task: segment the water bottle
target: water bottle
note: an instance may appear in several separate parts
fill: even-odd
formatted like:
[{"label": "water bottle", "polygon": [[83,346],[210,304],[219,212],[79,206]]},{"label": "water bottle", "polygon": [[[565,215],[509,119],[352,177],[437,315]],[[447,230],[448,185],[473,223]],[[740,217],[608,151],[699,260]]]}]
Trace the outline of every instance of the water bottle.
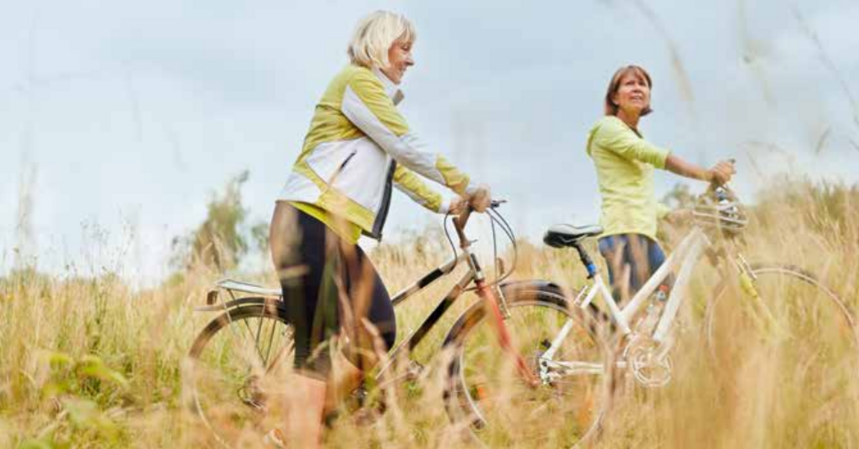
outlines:
[{"label": "water bottle", "polygon": [[644,317],[640,322],[638,329],[641,333],[649,334],[655,329],[661,314],[661,312],[667,299],[667,294],[668,288],[664,285],[660,285],[656,292],[653,295],[650,300]]}]

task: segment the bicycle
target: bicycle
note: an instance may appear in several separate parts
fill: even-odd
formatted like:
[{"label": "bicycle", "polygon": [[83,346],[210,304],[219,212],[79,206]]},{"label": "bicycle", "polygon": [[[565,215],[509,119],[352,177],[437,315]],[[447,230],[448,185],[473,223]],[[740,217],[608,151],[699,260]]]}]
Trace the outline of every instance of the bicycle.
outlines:
[{"label": "bicycle", "polygon": [[[449,330],[442,344],[442,352],[452,355],[446,361],[447,382],[444,389],[446,410],[452,420],[469,424],[478,442],[497,446],[496,442],[549,436],[558,442],[573,422],[577,432],[595,432],[602,406],[596,399],[606,397],[608,392],[598,392],[599,383],[584,379],[572,384],[560,382],[538,366],[538,358],[553,341],[553,354],[576,354],[596,357],[607,356],[608,348],[596,334],[589,317],[569,305],[560,287],[552,282],[535,280],[507,281],[516,263],[515,237],[508,223],[498,212],[499,202],[494,202],[489,211],[497,262],[496,224],[513,243],[513,262],[508,272],[496,265],[496,281],[488,281],[478,257],[465,233],[470,211],[452,219],[461,250],[458,254],[452,238],[446,234],[455,254],[450,259],[396,294],[391,300],[395,307],[436,281],[453,273],[458,264],[465,263],[468,267],[453,287],[415,330],[392,349],[380,362],[370,383],[380,390],[406,378],[414,379],[424,366],[412,360],[403,366],[410,353],[465,292],[473,290],[480,299],[468,308]],[[292,367],[291,328],[285,317],[281,290],[232,280],[222,280],[207,294],[207,306],[196,307],[197,311],[223,313],[208,324],[196,338],[189,353],[194,407],[222,445],[230,447],[236,444],[245,426],[256,426],[272,407],[267,390]],[[592,413],[576,409],[577,415],[569,419],[565,413],[548,419],[541,415],[533,415],[534,424],[513,411],[526,400],[534,405],[570,411],[565,399],[578,388],[594,390]],[[578,323],[579,334],[562,342],[554,340],[562,326]],[[520,420],[508,428],[511,418]],[[486,405],[491,398],[494,402],[491,408]],[[222,291],[230,296],[225,302]]]},{"label": "bicycle", "polygon": [[[749,263],[740,252],[741,238],[748,222],[747,212],[735,193],[726,186],[710,189],[698,198],[692,212],[695,224],[666,260],[622,308],[617,302],[583,245],[584,240],[602,234],[600,226],[554,225],[545,233],[544,242],[555,248],[570,247],[576,250],[587,272],[588,283],[575,294],[573,306],[591,315],[600,323],[600,335],[611,342],[615,356],[612,372],[603,368],[608,361],[599,359],[557,360],[553,359],[555,345],[549,347],[539,362],[563,377],[599,377],[613,392],[620,384],[621,376],[632,374],[633,383],[646,388],[664,387],[671,381],[673,366],[671,351],[675,341],[678,312],[688,296],[685,291],[697,262],[704,256],[723,274],[703,316],[705,337],[716,371],[728,364],[751,364],[751,369],[769,363],[777,367],[764,379],[801,387],[807,385],[823,389],[820,407],[829,407],[846,414],[838,424],[852,428],[859,416],[856,406],[858,397],[853,397],[842,387],[859,373],[859,336],[854,315],[845,302],[811,273],[790,265],[765,265]],[[784,404],[785,399],[778,397],[763,405],[769,414],[781,407],[800,404]],[[728,393],[738,394],[736,379],[727,379]],[[833,361],[836,369],[829,372],[815,365]],[[581,438],[577,445],[585,445],[597,432]],[[596,299],[601,299],[606,311],[595,306]],[[672,288],[666,280],[675,275]],[[566,326],[557,341],[565,339]],[[797,394],[799,401],[812,400]]]}]

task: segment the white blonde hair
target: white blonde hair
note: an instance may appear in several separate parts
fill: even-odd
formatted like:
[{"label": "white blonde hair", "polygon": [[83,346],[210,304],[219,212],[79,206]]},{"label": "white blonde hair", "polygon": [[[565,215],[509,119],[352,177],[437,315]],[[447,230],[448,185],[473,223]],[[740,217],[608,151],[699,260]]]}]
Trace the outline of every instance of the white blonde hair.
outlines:
[{"label": "white blonde hair", "polygon": [[387,68],[389,64],[388,51],[392,44],[401,38],[407,42],[412,43],[416,38],[416,33],[413,24],[402,15],[381,10],[372,13],[362,19],[358,24],[349,45],[347,52],[352,64],[371,68],[375,67],[382,68]]}]

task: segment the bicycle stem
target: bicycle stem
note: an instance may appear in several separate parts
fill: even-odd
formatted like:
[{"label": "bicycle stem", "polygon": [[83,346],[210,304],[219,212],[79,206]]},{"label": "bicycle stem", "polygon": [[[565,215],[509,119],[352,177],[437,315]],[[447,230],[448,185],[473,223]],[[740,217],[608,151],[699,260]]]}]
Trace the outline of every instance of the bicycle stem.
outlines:
[{"label": "bicycle stem", "polygon": [[462,213],[453,219],[454,226],[458,236],[460,240],[460,246],[464,251],[471,246],[471,243],[466,236],[464,232],[464,229],[468,221],[473,210],[469,204]]}]

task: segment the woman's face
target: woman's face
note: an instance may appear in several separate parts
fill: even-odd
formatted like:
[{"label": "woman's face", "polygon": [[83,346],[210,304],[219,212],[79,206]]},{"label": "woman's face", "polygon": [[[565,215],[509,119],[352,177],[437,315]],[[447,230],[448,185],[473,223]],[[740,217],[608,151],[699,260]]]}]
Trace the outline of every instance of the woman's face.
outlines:
[{"label": "woman's face", "polygon": [[628,114],[632,114],[637,116],[650,105],[650,88],[646,80],[641,76],[633,72],[624,75],[621,79],[618,89],[613,98],[613,101],[618,108]]},{"label": "woman's face", "polygon": [[391,46],[388,51],[389,67],[380,70],[395,84],[400,84],[407,69],[414,64],[411,52],[413,43],[402,39],[397,39]]}]

